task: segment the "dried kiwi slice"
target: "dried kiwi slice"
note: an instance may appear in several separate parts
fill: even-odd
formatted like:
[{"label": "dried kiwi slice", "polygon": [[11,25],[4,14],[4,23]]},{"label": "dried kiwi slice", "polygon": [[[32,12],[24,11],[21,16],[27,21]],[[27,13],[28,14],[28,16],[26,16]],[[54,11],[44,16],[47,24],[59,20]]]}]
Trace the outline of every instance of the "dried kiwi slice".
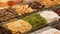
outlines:
[{"label": "dried kiwi slice", "polygon": [[32,25],[33,28],[42,27],[42,25],[46,25],[47,23],[47,22],[44,18],[39,15],[41,14],[35,13],[35,14],[28,16],[27,16],[24,18],[22,19],[28,22]]}]

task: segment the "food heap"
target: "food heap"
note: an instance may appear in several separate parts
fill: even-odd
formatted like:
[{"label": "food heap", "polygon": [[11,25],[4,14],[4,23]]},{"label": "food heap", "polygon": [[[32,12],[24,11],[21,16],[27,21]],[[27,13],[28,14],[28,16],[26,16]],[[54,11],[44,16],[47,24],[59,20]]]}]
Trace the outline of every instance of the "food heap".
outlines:
[{"label": "food heap", "polygon": [[42,16],[46,19],[48,23],[58,20],[60,18],[57,13],[54,12],[50,10],[45,10],[40,13],[41,15]]},{"label": "food heap", "polygon": [[20,15],[22,15],[33,12],[33,10],[30,6],[29,8],[29,5],[14,5],[16,6],[12,6],[13,10],[15,10],[15,12],[16,12]]},{"label": "food heap", "polygon": [[[1,25],[4,27],[7,28],[13,32],[11,33],[18,33],[16,32],[20,33],[18,32],[23,33],[29,31],[32,29],[36,29],[38,27],[42,27],[42,26],[47,24],[47,22],[44,18],[39,15],[40,14],[35,13],[35,14],[28,16],[20,20],[19,20],[12,22]],[[6,26],[7,26],[8,27],[6,27]]]},{"label": "food heap", "polygon": [[38,34],[60,34],[60,31],[56,29],[52,28],[50,29],[49,29]]},{"label": "food heap", "polygon": [[15,13],[11,12],[10,11],[6,9],[2,9],[1,11],[0,9],[0,22],[1,22],[14,18],[17,16]]},{"label": "food heap", "polygon": [[[60,12],[59,11],[60,11],[60,9],[55,9],[53,10],[53,9],[52,10],[50,9],[50,10],[48,8],[50,8],[50,7],[55,7],[55,6],[60,4],[60,0],[0,0],[0,21],[2,24],[0,24],[0,34],[24,34],[28,32],[33,31],[33,30],[40,29],[40,28],[43,28],[45,26],[46,27],[46,26],[49,26],[50,27],[50,25],[49,25],[51,23],[52,24],[52,22],[55,22],[56,21],[57,23],[60,23],[60,22],[57,22],[60,19]],[[48,34],[50,32],[50,34],[54,34],[55,33],[55,34],[60,34],[60,31],[58,30],[57,29],[60,29],[59,25],[53,26],[53,28],[56,28],[56,29],[50,29],[38,34],[46,34],[47,33]],[[16,20],[14,20],[15,18]],[[54,24],[55,25],[55,23]],[[47,32],[45,33],[45,32]],[[11,21],[10,21],[11,20]],[[14,21],[13,20],[14,20]],[[58,27],[57,26],[58,26]],[[59,28],[58,28],[59,27]],[[52,30],[53,30],[53,31]],[[52,32],[51,32],[52,31]],[[58,32],[58,33],[57,33]]]},{"label": "food heap", "polygon": [[34,3],[29,3],[30,7],[33,9],[37,10],[45,8],[45,5],[38,2],[32,2]]},{"label": "food heap", "polygon": [[47,7],[55,6],[56,5],[60,4],[60,0],[41,0],[37,1],[43,4]]},{"label": "food heap", "polygon": [[9,1],[7,0],[0,0],[0,8],[3,7],[4,7],[8,6],[7,2]]},{"label": "food heap", "polygon": [[41,27],[43,25],[47,24],[47,23],[46,19],[41,16],[39,15],[41,14],[35,13],[35,14],[28,16],[27,16],[24,18],[22,19],[28,22],[32,25],[33,28],[37,28],[38,26]]},{"label": "food heap", "polygon": [[[4,27],[9,29],[12,31],[12,34],[23,33],[28,31],[31,30],[32,26],[27,22],[23,20],[16,20],[18,21],[8,23],[3,25]],[[6,26],[7,26],[8,27],[6,27]]]}]

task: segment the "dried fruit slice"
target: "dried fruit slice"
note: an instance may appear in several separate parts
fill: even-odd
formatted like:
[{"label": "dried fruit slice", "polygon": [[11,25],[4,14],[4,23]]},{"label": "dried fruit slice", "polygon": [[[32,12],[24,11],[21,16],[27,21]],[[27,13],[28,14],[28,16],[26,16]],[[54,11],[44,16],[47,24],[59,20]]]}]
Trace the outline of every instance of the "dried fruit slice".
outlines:
[{"label": "dried fruit slice", "polygon": [[0,22],[1,22],[11,19],[16,17],[16,15],[15,14],[11,12],[6,9],[2,9],[1,11],[0,9]]},{"label": "dried fruit slice", "polygon": [[28,31],[31,30],[32,26],[27,22],[23,20],[18,20],[16,21],[4,24],[3,25],[4,27],[9,29],[14,33],[19,32],[23,33]]}]

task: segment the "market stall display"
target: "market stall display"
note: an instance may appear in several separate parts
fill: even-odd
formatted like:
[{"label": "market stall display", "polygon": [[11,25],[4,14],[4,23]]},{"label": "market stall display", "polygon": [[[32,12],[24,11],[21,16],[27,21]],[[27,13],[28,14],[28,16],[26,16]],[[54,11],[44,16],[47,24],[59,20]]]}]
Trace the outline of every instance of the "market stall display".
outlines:
[{"label": "market stall display", "polygon": [[[60,30],[59,32],[60,28],[60,25],[59,27],[60,21],[59,22],[60,16],[60,8],[57,9],[57,8],[54,9],[54,7],[59,7],[58,6],[56,6],[60,4],[60,0],[0,0],[0,34],[26,34],[27,33],[28,34],[37,30],[45,28],[47,26],[48,27],[53,27],[51,28],[46,30],[41,32],[41,31],[38,33],[35,34],[60,34]],[[53,23],[56,22],[58,23]],[[52,26],[52,25],[53,25],[54,26]],[[57,29],[58,29],[58,30],[57,31]]]},{"label": "market stall display", "polygon": [[[41,14],[36,13],[34,14],[33,14],[29,16],[27,16],[21,20],[19,20],[8,23],[1,25],[4,27],[12,31],[12,33],[14,33],[19,32],[17,33],[21,32],[22,33],[27,32],[33,29],[33,30],[39,28],[37,27],[42,27],[42,26],[47,24],[47,22],[44,18],[39,15]],[[6,26],[7,26],[8,27],[6,27]]]}]

